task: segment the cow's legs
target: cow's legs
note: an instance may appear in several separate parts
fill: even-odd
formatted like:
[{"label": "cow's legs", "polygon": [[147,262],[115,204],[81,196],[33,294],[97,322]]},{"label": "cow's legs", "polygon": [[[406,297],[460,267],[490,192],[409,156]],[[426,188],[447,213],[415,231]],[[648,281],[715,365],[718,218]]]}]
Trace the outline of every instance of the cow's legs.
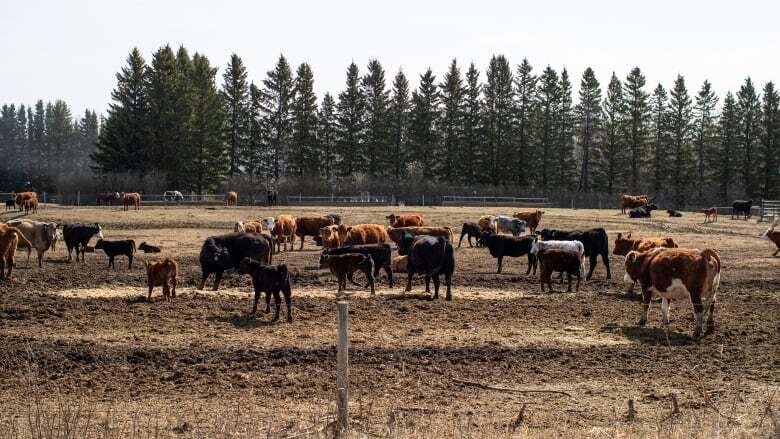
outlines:
[{"label": "cow's legs", "polygon": [[439,294],[440,282],[439,274],[437,272],[437,274],[433,276],[434,290],[434,294],[433,299],[438,299],[439,298]]},{"label": "cow's legs", "polygon": [[592,276],[594,271],[595,271],[597,260],[598,255],[597,254],[593,254],[589,256],[589,271],[587,276],[586,277],[586,281],[591,279]]},{"label": "cow's legs", "polygon": [[426,293],[430,293],[430,284],[431,278],[430,276],[426,274],[425,277],[425,284],[426,286],[425,291]]},{"label": "cow's legs", "polygon": [[281,303],[281,299],[280,292],[278,288],[274,288],[273,293],[275,305],[275,312],[274,316],[273,321],[278,321],[279,319]]},{"label": "cow's legs", "polygon": [[131,255],[128,256],[129,261],[128,265],[128,269],[132,269],[133,257],[132,253]]},{"label": "cow's legs", "polygon": [[406,287],[405,292],[411,292],[411,284],[413,275],[413,271],[412,270],[408,270],[407,283]]},{"label": "cow's legs", "polygon": [[215,274],[215,278],[213,287],[213,291],[217,291],[221,282],[222,277],[223,273],[222,271],[217,271]]},{"label": "cow's legs", "polygon": [[[466,234],[465,232],[462,232],[459,240],[458,247],[459,249],[461,246],[461,244],[463,239]],[[469,244],[470,242],[470,236],[469,238]]]},{"label": "cow's legs", "polygon": [[364,273],[368,279],[368,281],[371,291],[371,296],[375,295],[375,290],[374,277],[371,272],[372,271],[368,271]]},{"label": "cow's legs", "polygon": [[305,235],[303,235],[301,236],[301,240],[300,249],[298,250],[302,251],[303,250]]},{"label": "cow's legs", "polygon": [[497,259],[498,261],[498,266],[497,273],[499,273],[500,275],[502,268],[502,264],[503,256],[499,256]]},{"label": "cow's legs", "polygon": [[652,295],[649,292],[643,291],[643,304],[642,311],[640,319],[638,323],[639,326],[644,326],[647,322],[648,312],[651,302]]},{"label": "cow's legs", "polygon": [[669,319],[670,303],[668,299],[664,298],[662,298],[661,306],[662,318],[663,323],[667,326],[669,325]]},{"label": "cow's legs", "polygon": [[446,301],[450,301],[452,300],[451,291],[451,275],[446,273],[445,272],[445,277],[446,291],[445,299]]},{"label": "cow's legs", "polygon": [[[42,268],[42,260],[44,252],[42,251],[38,251],[38,262],[39,268]],[[28,266],[29,264],[29,249],[28,251]]]},{"label": "cow's legs", "polygon": [[388,277],[389,281],[389,287],[393,289],[393,277],[392,268],[390,264],[389,263],[384,266],[384,269]]},{"label": "cow's legs", "polygon": [[773,257],[778,255],[779,252],[780,254],[780,247],[778,247],[778,249],[774,252],[772,256],[773,256]]},{"label": "cow's legs", "polygon": [[151,297],[153,289],[153,285],[154,284],[150,283],[148,288],[148,292],[147,301],[151,301]]},{"label": "cow's legs", "polygon": [[199,290],[203,290],[205,286],[205,284],[210,274],[210,273],[204,270],[203,272],[202,270],[202,277],[201,282],[198,288]]},{"label": "cow's legs", "polygon": [[572,281],[572,277],[571,273],[567,272],[567,279],[568,283],[567,292],[571,292]]},{"label": "cow's legs", "polygon": [[701,301],[701,297],[690,297],[693,304],[695,321],[694,332],[693,334],[694,338],[700,337],[701,333],[702,322],[704,311],[704,307]]},{"label": "cow's legs", "polygon": [[[527,256],[528,262],[528,267],[526,273],[527,276],[531,271],[533,264],[534,256],[530,253],[529,252]],[[534,269],[534,273],[535,275],[535,271]]]},{"label": "cow's legs", "polygon": [[601,254],[602,260],[606,268],[607,274],[606,278],[611,280],[611,274],[609,262],[609,255],[608,251]]},{"label": "cow's legs", "polygon": [[707,333],[711,333],[714,332],[714,327],[715,325],[714,320],[715,298],[713,297],[710,302],[709,307],[709,312],[707,322]]},{"label": "cow's legs", "polygon": [[577,281],[575,289],[575,292],[578,292],[580,286],[581,280],[581,276],[579,272],[577,274]]},{"label": "cow's legs", "polygon": [[110,256],[109,259],[108,264],[108,268],[112,268],[113,264],[113,262],[114,258]]},{"label": "cow's legs", "polygon": [[290,322],[293,320],[291,312],[291,291],[289,283],[285,283],[285,284],[282,288],[282,293],[284,296],[287,314],[287,321]]}]

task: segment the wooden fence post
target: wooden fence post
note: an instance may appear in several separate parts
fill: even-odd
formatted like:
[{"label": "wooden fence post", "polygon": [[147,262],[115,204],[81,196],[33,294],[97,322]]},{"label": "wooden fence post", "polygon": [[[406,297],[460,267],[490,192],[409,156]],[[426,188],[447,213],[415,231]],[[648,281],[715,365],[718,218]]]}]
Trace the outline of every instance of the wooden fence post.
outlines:
[{"label": "wooden fence post", "polygon": [[349,367],[348,354],[348,310],[349,302],[345,297],[337,301],[338,317],[338,333],[337,356],[337,378],[336,382],[337,392],[338,426],[340,432],[346,431],[349,425],[348,420],[348,371]]}]

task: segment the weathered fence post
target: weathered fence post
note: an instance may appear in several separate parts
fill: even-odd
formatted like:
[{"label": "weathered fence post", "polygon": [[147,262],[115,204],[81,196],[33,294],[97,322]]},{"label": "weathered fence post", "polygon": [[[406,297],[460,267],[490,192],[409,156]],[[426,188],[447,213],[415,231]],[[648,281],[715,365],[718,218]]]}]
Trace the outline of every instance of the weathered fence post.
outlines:
[{"label": "weathered fence post", "polygon": [[77,191],[77,206],[80,206],[80,191]]},{"label": "weathered fence post", "polygon": [[337,297],[338,321],[337,367],[337,378],[336,382],[337,392],[338,427],[340,432],[348,430],[348,373],[349,366],[348,361],[348,309],[349,303],[347,297]]}]

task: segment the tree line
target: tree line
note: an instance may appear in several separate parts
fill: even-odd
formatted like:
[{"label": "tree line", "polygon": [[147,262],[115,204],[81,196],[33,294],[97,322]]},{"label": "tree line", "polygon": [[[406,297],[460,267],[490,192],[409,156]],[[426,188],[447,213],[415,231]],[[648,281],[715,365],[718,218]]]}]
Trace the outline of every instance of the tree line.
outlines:
[{"label": "tree line", "polygon": [[354,181],[398,181],[415,179],[469,186],[483,185],[525,189],[541,194],[552,191],[662,193],[679,206],[704,197],[726,200],[736,196],[776,198],[780,195],[780,119],[778,112],[779,95],[772,81],[759,90],[749,76],[735,93],[728,91],[722,103],[707,80],[693,94],[680,74],[668,88],[660,84],[653,88],[638,66],[621,78],[614,72],[604,89],[591,67],[583,72],[576,97],[569,71],[548,66],[538,72],[526,58],[514,67],[503,54],[493,56],[483,73],[472,62],[466,67],[453,60],[440,78],[430,68],[418,76],[419,84],[414,90],[402,69],[389,79],[380,61],[371,59],[363,71],[354,62],[347,67],[344,88],[337,94],[325,93],[320,101],[315,92],[314,72],[306,62],[294,69],[282,54],[260,82],[251,82],[241,57],[233,53],[220,78],[206,56],[164,46],[154,53],[149,64],[135,48],[118,74],[116,87],[91,158],[95,173],[161,173],[172,188],[206,191],[220,187],[228,179],[245,178],[270,189],[289,179],[321,180],[323,187],[337,188]]}]

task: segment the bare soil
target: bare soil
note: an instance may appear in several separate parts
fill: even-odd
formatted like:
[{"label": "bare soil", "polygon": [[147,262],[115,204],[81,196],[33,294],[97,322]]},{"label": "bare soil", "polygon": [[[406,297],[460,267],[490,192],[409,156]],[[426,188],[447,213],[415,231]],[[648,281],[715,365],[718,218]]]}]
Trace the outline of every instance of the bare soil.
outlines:
[{"label": "bare soil", "polygon": [[[721,253],[724,269],[716,308],[716,332],[697,341],[691,338],[693,321],[690,303],[673,306],[669,345],[661,323],[659,305],[652,306],[648,326],[639,328],[640,297],[624,293],[622,257],[611,256],[612,280],[608,280],[601,260],[593,278],[576,293],[541,293],[537,276],[525,275],[527,258],[506,259],[503,274],[496,274],[496,261],[483,249],[464,246],[457,250],[452,302],[433,301],[416,278],[413,294],[401,294],[406,275],[397,275],[395,288],[389,289],[383,274],[376,296],[356,288],[350,306],[350,399],[356,424],[371,432],[371,420],[401,412],[423,417],[469,417],[475,424],[503,432],[526,404],[522,424],[538,433],[589,432],[623,422],[628,398],[635,400],[635,422],[652,425],[672,409],[671,394],[675,395],[683,415],[723,413],[749,427],[768,426],[762,419],[770,395],[780,382],[780,257],[771,257],[775,245],[758,237],[766,225],[720,217],[718,223],[702,224],[703,214],[685,212],[683,218],[630,219],[610,210],[547,209],[541,227],[565,229],[605,226],[612,240],[618,231],[639,236],[672,236],[684,247],[713,247]],[[180,263],[183,282],[173,303],[162,302],[159,287],[148,303],[141,259],[155,259],[161,255],[140,255],[130,271],[124,258],[117,259],[117,270],[109,270],[104,253],[87,254],[86,263],[66,263],[64,245],[46,256],[43,270],[19,252],[13,281],[0,283],[0,429],[28,415],[32,396],[46,400],[89,401],[103,413],[113,406],[115,422],[166,417],[196,430],[233,406],[239,423],[246,417],[268,418],[281,425],[303,425],[329,411],[335,394],[336,279],[318,267],[319,248],[309,239],[303,249],[274,255],[275,263],[287,263],[293,273],[293,323],[273,323],[261,312],[251,317],[251,283],[249,278],[227,273],[219,292],[195,290],[200,274],[197,256],[204,237],[229,231],[235,221],[280,214],[340,213],[347,223],[383,223],[389,208],[143,208],[139,213],[115,208],[44,208],[32,217],[60,222],[99,222],[107,239],[133,239],[159,245]],[[512,214],[511,208],[431,208],[402,211],[425,215],[426,224],[452,226],[458,240],[461,223],[492,213]],[[464,385],[458,379],[511,388],[564,390],[572,396],[550,393],[512,393]],[[17,214],[2,213],[0,220],[12,219]]]}]

